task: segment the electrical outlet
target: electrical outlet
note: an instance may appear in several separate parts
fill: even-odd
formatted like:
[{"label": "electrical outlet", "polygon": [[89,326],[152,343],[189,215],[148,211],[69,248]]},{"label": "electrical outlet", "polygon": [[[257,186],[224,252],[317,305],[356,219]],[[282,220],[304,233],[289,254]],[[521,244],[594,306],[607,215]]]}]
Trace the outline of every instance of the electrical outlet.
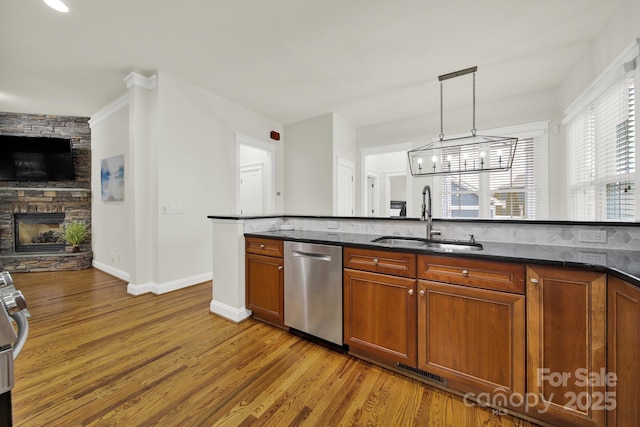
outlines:
[{"label": "electrical outlet", "polygon": [[338,222],[336,221],[328,221],[327,228],[330,229],[337,229],[338,227]]},{"label": "electrical outlet", "polygon": [[606,231],[596,230],[580,230],[579,235],[579,241],[585,243],[607,243],[607,236]]},{"label": "electrical outlet", "polygon": [[590,264],[602,265],[606,265],[607,259],[606,254],[604,253],[579,252],[579,257],[581,262],[584,262]]}]

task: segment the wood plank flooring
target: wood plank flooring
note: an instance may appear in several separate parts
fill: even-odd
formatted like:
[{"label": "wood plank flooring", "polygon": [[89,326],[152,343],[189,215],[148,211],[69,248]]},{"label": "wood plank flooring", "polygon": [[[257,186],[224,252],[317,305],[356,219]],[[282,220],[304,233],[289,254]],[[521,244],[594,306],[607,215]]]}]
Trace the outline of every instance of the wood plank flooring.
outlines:
[{"label": "wood plank flooring", "polygon": [[16,385],[13,391],[14,426],[247,426],[251,425],[292,426],[317,426],[366,425],[373,426],[531,426],[528,422],[504,415],[496,415],[484,408],[464,406],[463,399],[353,357],[335,352],[279,329],[251,319],[235,324],[210,313],[211,282],[157,296],[149,294],[135,297],[126,294],[126,283],[95,269],[74,272],[12,273],[16,287],[24,293],[32,315],[29,338],[16,364]]}]

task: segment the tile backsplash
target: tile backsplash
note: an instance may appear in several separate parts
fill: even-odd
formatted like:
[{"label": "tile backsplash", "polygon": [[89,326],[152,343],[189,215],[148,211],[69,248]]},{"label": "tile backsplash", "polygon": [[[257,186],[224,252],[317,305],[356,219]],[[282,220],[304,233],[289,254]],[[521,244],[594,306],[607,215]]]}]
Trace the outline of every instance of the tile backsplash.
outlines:
[{"label": "tile backsplash", "polygon": [[[477,242],[497,242],[592,248],[640,251],[640,226],[559,224],[549,223],[519,223],[463,221],[443,221],[435,220],[432,228],[443,233],[436,238],[455,240],[469,240],[471,234]],[[296,217],[284,217],[248,219],[244,220],[244,232],[272,230],[286,224],[297,230],[328,231],[374,235],[390,235],[424,237],[426,233],[426,222],[386,219],[375,220],[363,219]],[[581,241],[581,231],[606,231],[606,243],[590,243]]]}]

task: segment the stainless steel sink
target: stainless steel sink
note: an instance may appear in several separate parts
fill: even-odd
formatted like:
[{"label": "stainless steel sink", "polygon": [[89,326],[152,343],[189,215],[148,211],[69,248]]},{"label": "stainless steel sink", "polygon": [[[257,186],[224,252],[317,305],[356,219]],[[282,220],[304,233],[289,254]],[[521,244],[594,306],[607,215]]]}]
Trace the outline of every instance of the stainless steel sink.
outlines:
[{"label": "stainless steel sink", "polygon": [[427,248],[439,250],[448,252],[455,251],[472,251],[483,250],[483,246],[479,243],[462,242],[454,241],[447,241],[437,242],[431,241],[426,244]]},{"label": "stainless steel sink", "polygon": [[459,251],[471,251],[482,250],[483,246],[479,243],[475,242],[468,242],[448,240],[430,240],[412,237],[390,236],[385,236],[372,240],[372,243],[377,243],[394,246],[395,247],[402,247],[426,249],[430,249],[448,252]]},{"label": "stainless steel sink", "polygon": [[372,242],[390,245],[394,246],[415,247],[423,247],[427,244],[426,239],[415,238],[405,237],[387,237],[383,237],[372,240]]}]

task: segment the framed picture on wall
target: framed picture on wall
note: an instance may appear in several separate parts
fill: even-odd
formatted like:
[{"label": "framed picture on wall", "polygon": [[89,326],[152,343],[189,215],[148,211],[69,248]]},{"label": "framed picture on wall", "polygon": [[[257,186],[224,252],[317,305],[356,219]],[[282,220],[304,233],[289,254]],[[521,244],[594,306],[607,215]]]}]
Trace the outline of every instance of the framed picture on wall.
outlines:
[{"label": "framed picture on wall", "polygon": [[107,158],[101,160],[101,197],[102,201],[110,202],[115,201],[124,201],[124,154],[119,155]]}]

